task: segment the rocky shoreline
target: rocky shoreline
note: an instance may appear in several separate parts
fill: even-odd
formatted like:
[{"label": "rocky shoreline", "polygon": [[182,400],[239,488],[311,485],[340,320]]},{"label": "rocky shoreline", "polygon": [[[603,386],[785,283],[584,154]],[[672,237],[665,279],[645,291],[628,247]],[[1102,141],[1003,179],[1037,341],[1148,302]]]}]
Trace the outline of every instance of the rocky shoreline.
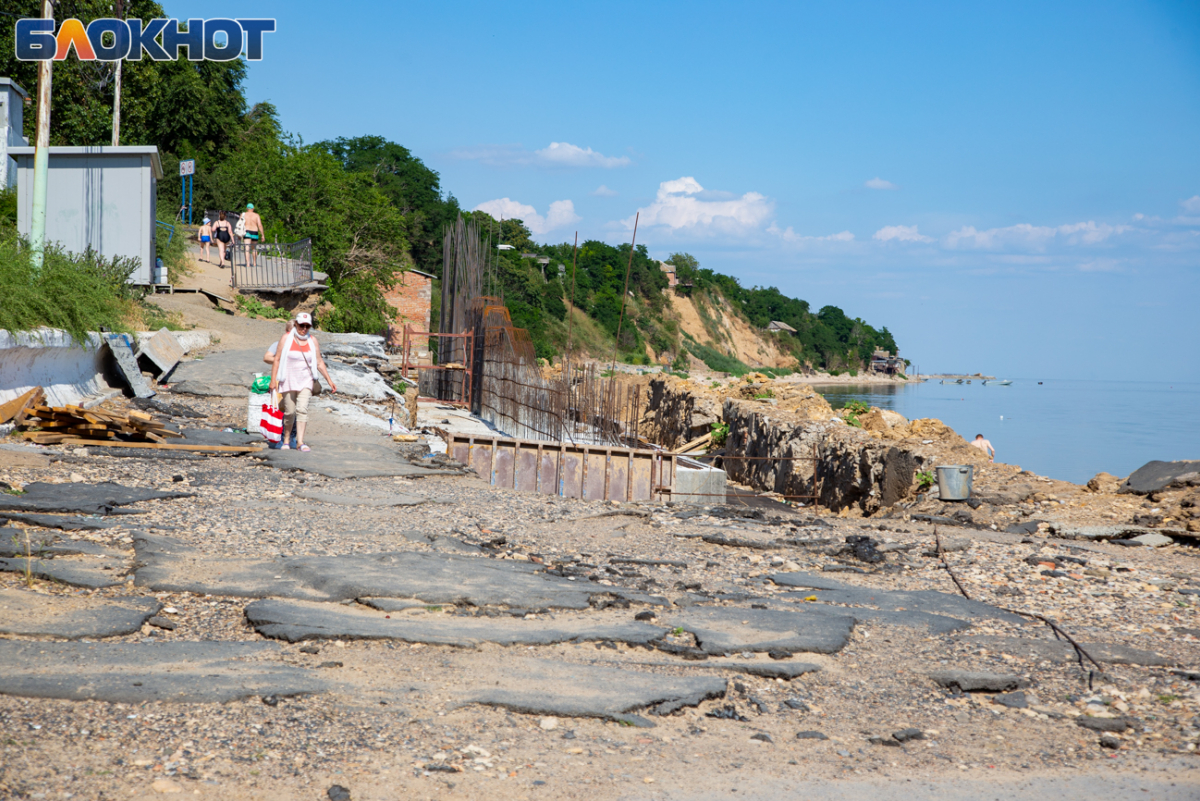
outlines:
[{"label": "rocky shoreline", "polygon": [[[761,500],[701,507],[587,502],[497,489],[325,411],[311,423],[313,453],[220,457],[84,448],[6,446],[1,452],[0,657],[0,796],[121,798],[184,794],[207,798],[533,798],[725,797],[764,798],[835,791],[877,797],[919,780],[954,798],[988,790],[1023,798],[1129,793],[1184,800],[1199,792],[1200,696],[1200,560],[1182,536],[1152,548],[1094,535],[1094,528],[1175,530],[1196,490],[1184,473],[1143,495],[1100,476],[1094,489],[1047,480],[1004,465],[978,464],[976,505],[919,498],[918,467],[972,450],[931,422],[864,414],[857,429],[803,384],[737,387],[684,393],[665,378],[644,424],[665,445],[727,420],[731,441],[771,454],[807,448],[806,435],[822,430],[829,471],[819,507]],[[212,430],[245,425],[245,399],[163,394],[201,416],[177,422]],[[808,487],[766,460],[737,476],[745,486]],[[1084,660],[1041,621],[1055,620],[1089,655]],[[900,454],[915,461],[907,484],[888,463]]]}]

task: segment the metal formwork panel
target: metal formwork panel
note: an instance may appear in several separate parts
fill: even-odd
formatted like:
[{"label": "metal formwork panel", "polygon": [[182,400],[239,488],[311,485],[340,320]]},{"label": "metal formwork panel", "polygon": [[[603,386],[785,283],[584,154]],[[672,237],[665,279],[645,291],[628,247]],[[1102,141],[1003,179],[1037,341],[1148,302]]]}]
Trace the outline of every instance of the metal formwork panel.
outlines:
[{"label": "metal formwork panel", "polygon": [[484,438],[465,435],[449,435],[448,452],[456,460],[469,467],[493,486],[588,500],[645,501],[669,499],[674,486],[675,457],[671,455],[649,450],[596,446],[581,446],[504,438]]}]

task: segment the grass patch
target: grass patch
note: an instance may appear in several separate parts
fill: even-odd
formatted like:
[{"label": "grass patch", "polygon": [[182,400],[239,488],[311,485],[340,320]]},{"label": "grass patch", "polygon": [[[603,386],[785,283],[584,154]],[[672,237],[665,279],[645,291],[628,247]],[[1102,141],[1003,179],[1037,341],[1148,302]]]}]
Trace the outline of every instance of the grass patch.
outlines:
[{"label": "grass patch", "polygon": [[40,272],[31,265],[29,249],[22,247],[14,232],[6,231],[0,238],[0,328],[10,331],[26,331],[44,327],[64,329],[77,340],[85,339],[89,331],[130,331],[129,319],[136,316],[141,290],[128,284],[127,280],[139,266],[137,260],[119,257],[106,259],[91,251],[80,254],[67,253],[55,244],[46,247]]},{"label": "grass patch", "polygon": [[724,354],[709,346],[686,340],[685,346],[692,355],[704,362],[707,367],[715,372],[729,373],[736,376],[741,376],[751,371],[748,366],[735,357]]},{"label": "grass patch", "polygon": [[175,284],[193,275],[196,267],[187,256],[188,242],[196,229],[187,229],[180,223],[173,223],[169,217],[160,216],[157,221],[173,226],[174,231],[161,225],[155,225],[155,243],[156,257],[161,258],[168,271],[168,280]]},{"label": "grass patch", "polygon": [[728,424],[724,422],[716,422],[711,425],[710,434],[711,432],[711,442],[714,447],[722,447],[726,444],[730,430]]},{"label": "grass patch", "polygon": [[171,331],[185,331],[193,328],[184,323],[182,315],[178,312],[168,312],[151,301],[141,301],[127,315],[126,319],[130,326],[136,330],[155,331],[165,328]]},{"label": "grass patch", "polygon": [[266,305],[257,297],[250,295],[239,295],[235,297],[235,302],[241,312],[252,318],[257,318],[286,320],[291,318],[291,312]]}]

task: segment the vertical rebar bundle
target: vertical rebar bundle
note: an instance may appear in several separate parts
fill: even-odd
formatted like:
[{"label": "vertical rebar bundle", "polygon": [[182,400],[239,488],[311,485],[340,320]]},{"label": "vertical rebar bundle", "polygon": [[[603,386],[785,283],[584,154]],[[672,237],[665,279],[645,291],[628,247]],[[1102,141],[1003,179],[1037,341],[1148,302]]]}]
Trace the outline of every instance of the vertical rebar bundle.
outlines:
[{"label": "vertical rebar bundle", "polygon": [[[474,333],[472,355],[463,351],[470,338],[442,338],[438,344],[438,362],[448,369],[425,371],[421,377],[421,394],[448,401],[469,401],[472,411],[507,434],[516,438],[585,444],[638,445],[638,423],[641,417],[640,387],[633,383],[598,376],[595,365],[579,367],[567,361],[560,375],[543,376],[529,332],[513,326],[511,317],[501,298],[481,294],[490,258],[490,244],[474,221],[465,222],[461,216],[444,231],[442,297],[439,333],[448,334]],[[462,367],[472,370],[470,398],[459,398],[463,388]]]},{"label": "vertical rebar bundle", "polygon": [[[460,214],[454,224],[447,226],[444,233],[441,302],[438,332],[442,334],[459,334],[476,329],[471,313],[473,300],[479,296],[482,289],[490,242],[482,236],[477,221],[466,222]],[[461,375],[456,375],[453,370],[428,370],[422,377],[421,394],[449,401],[465,401],[469,399],[458,397],[462,390]],[[439,338],[437,349],[437,363],[443,365],[453,364],[464,365],[472,361],[464,351],[466,340],[459,338]]]}]

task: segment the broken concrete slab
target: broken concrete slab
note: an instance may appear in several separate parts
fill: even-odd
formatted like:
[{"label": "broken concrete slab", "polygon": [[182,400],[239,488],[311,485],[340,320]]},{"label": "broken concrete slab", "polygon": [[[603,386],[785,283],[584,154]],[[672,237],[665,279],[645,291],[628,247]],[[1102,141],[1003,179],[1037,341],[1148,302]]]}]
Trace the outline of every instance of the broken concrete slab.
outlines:
[{"label": "broken concrete slab", "polygon": [[545,575],[544,568],[534,563],[492,559],[437,552],[403,552],[327,557],[295,557],[239,560],[211,556],[176,540],[138,533],[134,538],[137,561],[136,584],[159,591],[191,592],[259,598],[269,597],[326,601],[348,600],[364,597],[392,597],[421,600],[428,604],[586,609],[596,597],[610,595],[642,603],[663,603],[659,599],[637,592]]},{"label": "broken concrete slab", "polygon": [[32,526],[59,529],[64,531],[101,530],[118,526],[119,522],[94,518],[72,517],[64,517],[46,514],[31,514],[12,512],[0,512],[0,521],[20,522]]},{"label": "broken concrete slab", "polygon": [[1175,542],[1172,538],[1157,532],[1150,532],[1133,538],[1132,541],[1146,547],[1155,547],[1153,548],[1163,547],[1175,544]]},{"label": "broken concrete slab", "polygon": [[171,392],[206,397],[222,397],[245,398],[256,374],[268,372],[269,368],[262,361],[262,355],[268,345],[264,345],[260,348],[224,351],[207,354],[203,358],[180,361],[172,374]]},{"label": "broken concrete slab", "polygon": [[157,367],[160,375],[168,373],[183,357],[185,353],[184,349],[176,338],[168,329],[164,327],[150,337],[139,342],[139,356],[144,356]]},{"label": "broken concrete slab", "polygon": [[755,676],[772,679],[779,678],[786,680],[790,680],[822,669],[820,665],[807,662],[795,662],[783,660],[767,662],[747,662],[725,663],[715,662],[689,663],[687,667],[696,667],[708,669],[724,669]]},{"label": "broken concrete slab", "polygon": [[327,691],[327,682],[312,671],[269,660],[282,654],[279,646],[272,643],[204,642],[124,643],[58,643],[0,640],[0,694],[28,697],[138,704],[146,702],[221,703],[248,697],[273,695],[284,697]]},{"label": "broken concrete slab", "polygon": [[134,340],[129,334],[104,334],[104,338],[113,356],[121,375],[137,398],[150,398],[157,394],[154,390],[150,388],[142,374],[133,350]]},{"label": "broken concrete slab", "polygon": [[700,649],[709,654],[780,651],[789,652],[835,653],[845,647],[855,624],[853,616],[766,609],[716,608],[692,607],[684,611],[664,616],[666,625],[680,627],[694,635]]},{"label": "broken concrete slab", "polygon": [[120,510],[116,508],[149,500],[170,499],[193,497],[195,493],[179,492],[169,492],[137,487],[127,487],[111,482],[97,484],[77,483],[54,484],[42,482],[34,482],[25,486],[23,495],[17,496],[0,495],[0,511],[98,514],[102,515],[140,513],[133,510]]},{"label": "broken concrete slab", "polygon": [[317,502],[334,505],[380,507],[413,506],[425,503],[443,503],[440,499],[408,494],[401,494],[391,495],[381,498],[372,498],[342,494],[321,492],[310,490],[299,490],[292,493],[296,497]]},{"label": "broken concrete slab", "polygon": [[1131,538],[1143,534],[1150,533],[1154,530],[1139,526],[1125,525],[1116,524],[1106,525],[1070,526],[1051,523],[1050,532],[1053,536],[1064,539],[1070,539],[1096,541]]},{"label": "broken concrete slab", "polygon": [[853,589],[855,585],[849,585],[832,578],[803,572],[793,572],[789,573],[778,573],[767,576],[773,583],[782,586],[829,590],[836,590]]},{"label": "broken concrete slab", "polygon": [[332,333],[322,331],[316,333],[323,356],[337,356],[367,358],[371,358],[386,362],[388,357],[384,349],[385,341],[384,336],[353,333]]},{"label": "broken concrete slab", "polygon": [[446,535],[426,535],[419,532],[404,531],[400,535],[412,542],[428,545],[437,550],[480,554],[484,552],[483,548]]},{"label": "broken concrete slab", "polygon": [[[996,652],[1058,662],[1069,662],[1078,660],[1075,650],[1068,642],[1050,639],[1005,637],[996,635],[982,635],[959,640]],[[1174,666],[1176,662],[1159,654],[1115,643],[1081,642],[1081,646],[1093,657],[1099,661],[1111,664],[1125,664],[1153,667]]]},{"label": "broken concrete slab", "polygon": [[383,612],[402,612],[410,609],[419,608],[423,608],[429,605],[425,602],[417,599],[383,598],[362,597],[357,599],[357,602]]},{"label": "broken concrete slab", "polygon": [[268,599],[249,604],[245,610],[246,618],[262,636],[294,642],[319,639],[358,640],[381,639],[459,647],[475,647],[484,643],[504,645],[547,645],[565,642],[607,641],[639,645],[659,639],[667,633],[663,628],[637,622],[593,620],[572,620],[460,617],[440,613],[407,616],[390,619],[382,612],[360,607]]},{"label": "broken concrete slab", "polygon": [[201,445],[228,446],[262,445],[265,441],[261,435],[230,431],[223,431],[204,429],[187,428],[182,430],[184,437],[184,444]]},{"label": "broken concrete slab", "polygon": [[521,660],[502,671],[476,678],[474,684],[458,694],[460,704],[479,704],[503,707],[521,713],[567,717],[590,717],[620,720],[633,711],[662,704],[694,706],[709,698],[723,697],[727,687],[726,679],[712,676],[679,677],[666,674],[535,659]]},{"label": "broken concrete slab", "polygon": [[28,574],[37,579],[61,582],[68,585],[95,589],[119,585],[124,582],[128,564],[122,559],[97,559],[93,557],[78,558],[62,557],[52,559],[40,558],[35,555],[32,559],[20,558],[0,558],[0,572],[27,573],[27,562],[29,563]]},{"label": "broken concrete slab", "polygon": [[160,610],[163,605],[154,599],[129,597],[121,597],[104,599],[51,595],[16,589],[0,590],[0,634],[34,637],[54,637],[67,639],[100,638],[129,634],[139,631],[144,622]]},{"label": "broken concrete slab", "polygon": [[1028,681],[1020,676],[987,672],[978,672],[958,670],[948,670],[928,674],[931,679],[940,686],[950,689],[956,689],[962,692],[1005,692],[1020,689],[1029,685]]},{"label": "broken concrete slab", "polygon": [[1118,489],[1118,493],[1145,495],[1172,487],[1193,486],[1200,486],[1200,461],[1151,461],[1132,473]]},{"label": "broken concrete slab", "polygon": [[[871,607],[886,611],[917,612],[968,620],[994,619],[1022,625],[1028,622],[1025,618],[977,601],[970,600],[957,595],[930,590],[908,591],[880,590],[844,584],[825,578],[803,573],[773,574],[770,579],[781,586],[814,587],[813,592],[803,593],[804,597],[815,597],[817,602]],[[828,589],[815,588],[814,584],[839,585]],[[843,610],[850,614],[854,610]]]},{"label": "broken concrete slab", "polygon": [[808,613],[838,616],[848,615],[854,618],[856,625],[872,624],[886,626],[899,626],[911,628],[924,628],[932,634],[945,634],[969,629],[972,625],[969,621],[943,615],[907,609],[883,610],[866,607],[855,607],[835,606],[807,601],[813,595],[803,592],[797,593],[785,593],[774,598],[796,601],[803,601],[803,609]]},{"label": "broken concrete slab", "polygon": [[[269,368],[261,360],[265,345],[261,348],[225,351],[209,354],[202,359],[181,361],[174,370],[172,392],[207,397],[245,398],[256,374],[268,372]],[[348,365],[332,359],[326,359],[331,377],[343,393],[372,400],[381,401],[399,397],[379,373],[359,365]],[[317,333],[323,348],[325,335]]]},{"label": "broken concrete slab", "polygon": [[413,464],[403,459],[392,449],[386,446],[350,442],[324,448],[319,445],[313,445],[314,451],[310,453],[293,450],[264,450],[250,455],[278,469],[306,472],[337,479],[384,477],[424,477],[440,475],[461,475],[460,471],[429,468]]}]

